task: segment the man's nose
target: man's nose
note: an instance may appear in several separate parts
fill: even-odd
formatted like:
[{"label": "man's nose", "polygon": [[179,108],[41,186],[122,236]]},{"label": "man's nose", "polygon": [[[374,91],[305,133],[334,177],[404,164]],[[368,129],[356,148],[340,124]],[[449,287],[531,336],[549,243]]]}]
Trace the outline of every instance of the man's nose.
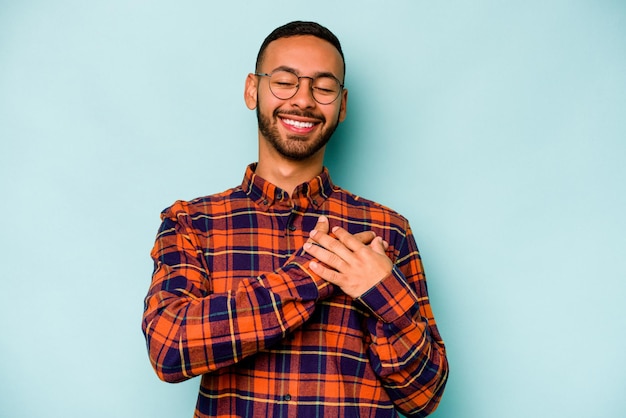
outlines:
[{"label": "man's nose", "polygon": [[316,104],[315,100],[313,97],[312,84],[313,80],[309,77],[299,77],[299,86],[297,91],[295,95],[290,99],[293,103],[299,107],[304,108],[314,107]]}]

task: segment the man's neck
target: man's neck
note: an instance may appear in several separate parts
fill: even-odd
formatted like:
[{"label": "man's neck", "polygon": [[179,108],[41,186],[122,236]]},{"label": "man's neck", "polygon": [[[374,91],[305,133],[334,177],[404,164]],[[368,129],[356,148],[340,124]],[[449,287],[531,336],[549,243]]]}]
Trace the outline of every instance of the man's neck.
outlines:
[{"label": "man's neck", "polygon": [[323,152],[321,158],[315,158],[305,161],[291,161],[283,159],[277,161],[274,159],[270,160],[264,159],[262,155],[259,156],[259,161],[255,171],[259,176],[287,192],[292,196],[295,188],[301,184],[309,181],[320,174],[323,168]]}]

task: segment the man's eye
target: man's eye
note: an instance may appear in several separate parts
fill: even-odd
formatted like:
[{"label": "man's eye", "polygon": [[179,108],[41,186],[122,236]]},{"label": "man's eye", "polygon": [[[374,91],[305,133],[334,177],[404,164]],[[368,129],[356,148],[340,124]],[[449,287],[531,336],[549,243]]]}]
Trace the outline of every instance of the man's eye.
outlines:
[{"label": "man's eye", "polygon": [[320,96],[327,97],[332,97],[337,95],[337,89],[335,88],[331,88],[317,87],[317,86],[313,88],[314,93]]},{"label": "man's eye", "polygon": [[273,83],[273,84],[275,87],[282,88],[292,88],[296,86],[297,85],[290,81],[282,81],[278,80]]},{"label": "man's eye", "polygon": [[335,79],[328,77],[321,77],[316,79],[314,83],[314,89],[320,93],[325,94],[336,94],[339,89],[338,83]]}]

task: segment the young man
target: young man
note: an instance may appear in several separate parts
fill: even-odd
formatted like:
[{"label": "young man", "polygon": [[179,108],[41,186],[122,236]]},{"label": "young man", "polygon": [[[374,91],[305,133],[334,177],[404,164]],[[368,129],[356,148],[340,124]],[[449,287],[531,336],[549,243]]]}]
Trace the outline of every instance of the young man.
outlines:
[{"label": "young man", "polygon": [[259,160],[247,168],[242,185],[224,192],[187,202],[179,201],[162,213],[162,222],[152,254],[156,266],[146,300],[143,324],[151,361],[160,378],[171,383],[202,375],[195,417],[334,417],[343,416],[366,417],[426,416],[436,408],[447,380],[448,368],[444,346],[433,318],[418,250],[406,219],[388,208],[351,194],[333,184],[323,164],[325,147],[338,123],[345,119],[348,93],[343,86],[345,66],[339,41],[329,30],[313,22],[292,22],[273,31],[263,43],[257,57],[256,72],[246,78],[244,97],[247,106],[257,111]]}]

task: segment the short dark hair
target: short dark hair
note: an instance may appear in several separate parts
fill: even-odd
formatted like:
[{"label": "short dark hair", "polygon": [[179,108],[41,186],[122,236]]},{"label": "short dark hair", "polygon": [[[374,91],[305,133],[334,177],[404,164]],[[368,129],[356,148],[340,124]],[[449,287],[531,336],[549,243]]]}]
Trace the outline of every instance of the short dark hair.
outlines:
[{"label": "short dark hair", "polygon": [[339,53],[342,59],[344,66],[344,78],[345,76],[345,60],[339,40],[329,29],[315,22],[303,21],[293,21],[277,28],[268,35],[263,42],[258,53],[256,61],[256,69],[258,72],[266,49],[270,43],[278,39],[295,36],[311,35],[326,41],[333,45]]}]

